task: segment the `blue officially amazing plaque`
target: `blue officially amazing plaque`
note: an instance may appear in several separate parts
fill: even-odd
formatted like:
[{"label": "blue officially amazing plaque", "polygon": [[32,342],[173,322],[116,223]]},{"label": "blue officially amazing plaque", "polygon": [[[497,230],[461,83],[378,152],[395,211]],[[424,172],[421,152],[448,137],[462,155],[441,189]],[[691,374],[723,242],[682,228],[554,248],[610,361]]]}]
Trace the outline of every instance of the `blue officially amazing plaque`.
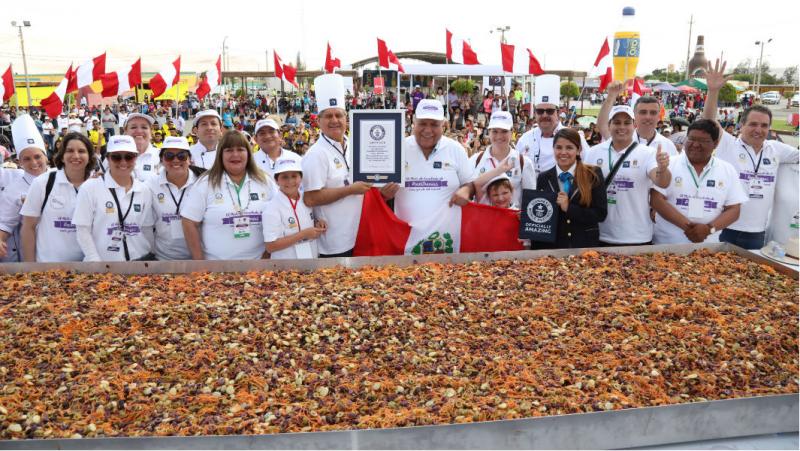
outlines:
[{"label": "blue officially amazing plaque", "polygon": [[382,186],[392,182],[401,183],[403,179],[403,142],[405,126],[404,121],[405,110],[352,110],[350,115],[353,174],[353,181],[359,181],[371,183],[377,186]]},{"label": "blue officially amazing plaque", "polygon": [[552,243],[556,241],[556,232],[558,220],[558,207],[556,203],[556,194],[552,192],[530,190],[523,190],[519,237],[523,239],[529,239],[533,241],[540,242]]}]

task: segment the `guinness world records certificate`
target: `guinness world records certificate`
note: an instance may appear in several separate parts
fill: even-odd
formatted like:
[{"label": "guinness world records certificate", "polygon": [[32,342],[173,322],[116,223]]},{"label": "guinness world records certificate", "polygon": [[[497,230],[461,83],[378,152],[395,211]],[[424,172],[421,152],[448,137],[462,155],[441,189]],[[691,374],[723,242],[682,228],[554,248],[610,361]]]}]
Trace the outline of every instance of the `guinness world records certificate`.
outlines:
[{"label": "guinness world records certificate", "polygon": [[350,114],[353,172],[353,181],[361,181],[374,184],[379,187],[392,182],[401,184],[403,177],[403,147],[405,110],[351,110]]}]

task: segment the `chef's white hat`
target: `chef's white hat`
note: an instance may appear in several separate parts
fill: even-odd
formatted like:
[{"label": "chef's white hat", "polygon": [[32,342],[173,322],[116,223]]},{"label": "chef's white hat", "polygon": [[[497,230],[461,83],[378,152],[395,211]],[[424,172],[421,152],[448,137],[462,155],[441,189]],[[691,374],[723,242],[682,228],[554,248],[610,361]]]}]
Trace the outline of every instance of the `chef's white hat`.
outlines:
[{"label": "chef's white hat", "polygon": [[338,74],[324,74],[314,79],[314,87],[318,113],[322,113],[325,109],[336,108],[345,109],[345,102],[344,98],[345,90],[342,76]]},{"label": "chef's white hat", "polygon": [[547,74],[535,77],[535,86],[534,105],[545,104],[559,105],[560,93],[560,80],[559,76],[551,74]]},{"label": "chef's white hat", "polygon": [[13,123],[11,129],[13,137],[14,145],[17,155],[21,156],[22,152],[30,148],[38,149],[46,154],[46,148],[42,137],[34,121],[29,114],[24,114],[17,117]]}]

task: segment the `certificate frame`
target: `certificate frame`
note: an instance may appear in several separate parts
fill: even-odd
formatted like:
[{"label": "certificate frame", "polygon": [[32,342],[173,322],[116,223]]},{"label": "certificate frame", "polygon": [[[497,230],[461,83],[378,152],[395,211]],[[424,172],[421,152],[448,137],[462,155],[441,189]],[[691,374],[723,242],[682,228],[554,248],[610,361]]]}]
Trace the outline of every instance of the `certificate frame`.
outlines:
[{"label": "certificate frame", "polygon": [[403,143],[405,136],[405,110],[351,110],[350,114],[352,157],[353,182],[363,181],[380,187],[390,183],[402,183],[404,174],[404,154]]}]

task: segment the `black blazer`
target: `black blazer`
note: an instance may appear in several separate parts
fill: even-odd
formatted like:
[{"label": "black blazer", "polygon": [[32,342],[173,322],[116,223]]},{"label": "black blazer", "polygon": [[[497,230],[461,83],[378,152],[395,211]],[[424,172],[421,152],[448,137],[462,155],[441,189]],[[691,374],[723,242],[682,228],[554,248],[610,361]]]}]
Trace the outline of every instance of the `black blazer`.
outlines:
[{"label": "black blazer", "polygon": [[[574,183],[569,192],[570,200],[568,209],[565,213],[560,207],[556,206],[558,214],[557,238],[555,243],[549,243],[533,242],[533,248],[545,249],[552,248],[571,248],[594,247],[599,246],[599,231],[598,224],[606,219],[607,213],[607,196],[602,169],[596,166],[590,166],[597,176],[596,183],[592,186],[591,197],[591,203],[589,207],[584,207],[579,203],[582,194]],[[539,174],[537,178],[537,191],[550,191],[558,194],[560,187],[557,175],[557,168],[553,167],[549,170]]]}]

